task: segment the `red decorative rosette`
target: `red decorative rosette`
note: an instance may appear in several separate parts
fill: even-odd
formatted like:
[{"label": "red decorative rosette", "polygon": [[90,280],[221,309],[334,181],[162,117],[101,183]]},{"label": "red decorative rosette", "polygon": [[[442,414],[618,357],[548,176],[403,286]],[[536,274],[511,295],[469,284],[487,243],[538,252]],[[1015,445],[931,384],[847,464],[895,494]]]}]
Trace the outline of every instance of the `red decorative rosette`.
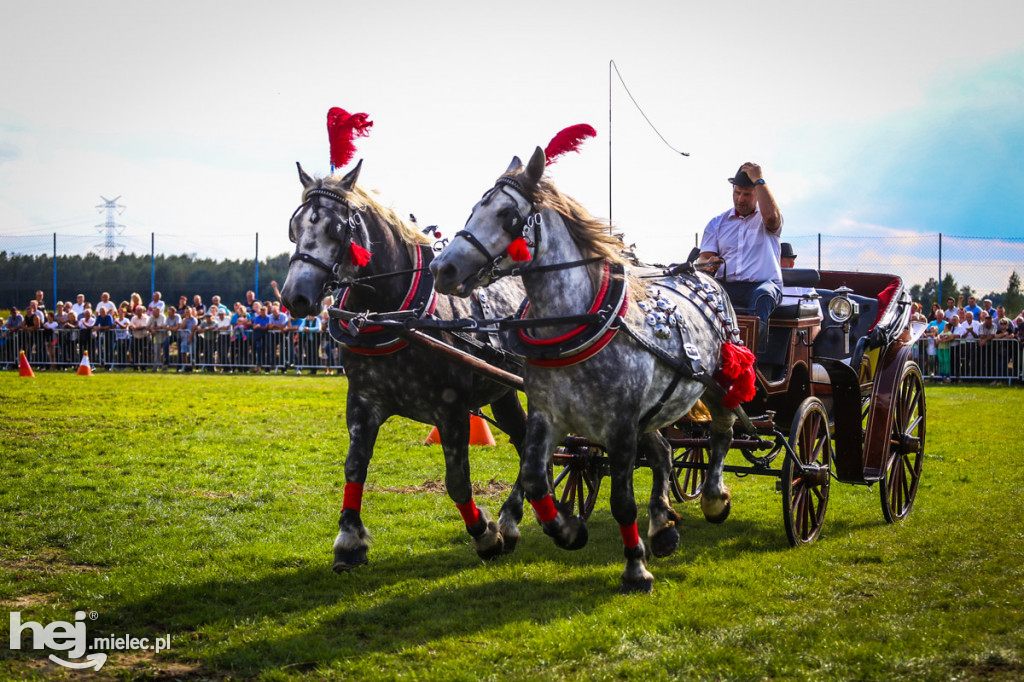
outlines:
[{"label": "red decorative rosette", "polygon": [[513,261],[519,262],[530,261],[532,257],[528,249],[528,245],[524,237],[519,237],[511,242],[506,251]]}]

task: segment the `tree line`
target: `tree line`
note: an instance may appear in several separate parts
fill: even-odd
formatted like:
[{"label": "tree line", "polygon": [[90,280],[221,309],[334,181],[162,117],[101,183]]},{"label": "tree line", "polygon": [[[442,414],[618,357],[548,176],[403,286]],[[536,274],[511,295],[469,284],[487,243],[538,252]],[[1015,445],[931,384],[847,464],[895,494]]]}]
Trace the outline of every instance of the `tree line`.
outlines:
[{"label": "tree line", "polygon": [[985,299],[990,299],[995,307],[1003,304],[1008,314],[1015,316],[1024,309],[1024,295],[1021,290],[1021,277],[1014,269],[1009,278],[1007,289],[1002,292],[990,292],[980,296],[971,286],[958,282],[951,273],[946,274],[941,283],[941,301],[939,295],[939,283],[935,278],[931,278],[924,284],[915,284],[910,289],[910,293],[913,300],[921,303],[926,314],[931,308],[932,303],[936,302],[944,309],[946,299],[952,297],[956,301],[962,294],[965,302],[969,296],[975,296],[978,303]]},{"label": "tree line", "polygon": [[176,305],[180,295],[187,295],[190,301],[198,293],[207,304],[213,295],[219,295],[227,306],[236,300],[244,302],[246,290],[254,290],[259,300],[273,300],[270,282],[275,279],[282,287],[288,270],[289,255],[285,253],[259,261],[258,276],[259,286],[256,292],[256,265],[253,259],[219,261],[188,256],[160,255],[152,259],[149,255],[121,254],[111,259],[92,254],[56,257],[56,300],[54,300],[54,257],[47,255],[12,255],[0,250],[0,305],[5,312],[12,306],[23,308],[38,290],[43,290],[48,308],[58,301],[74,301],[77,294],[84,294],[87,301],[95,304],[103,291],[108,292],[115,303],[127,300],[136,292],[147,302],[151,299],[151,273],[155,266],[155,287],[167,303]]}]

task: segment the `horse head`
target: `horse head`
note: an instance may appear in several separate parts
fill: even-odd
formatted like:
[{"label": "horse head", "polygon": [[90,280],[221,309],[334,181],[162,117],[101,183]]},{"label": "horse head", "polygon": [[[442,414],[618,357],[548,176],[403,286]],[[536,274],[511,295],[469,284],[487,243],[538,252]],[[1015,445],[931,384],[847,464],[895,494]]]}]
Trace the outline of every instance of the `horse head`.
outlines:
[{"label": "horse head", "polygon": [[281,295],[284,305],[298,317],[318,314],[321,309],[321,301],[331,287],[344,280],[352,277],[368,261],[371,239],[364,215],[350,201],[361,167],[361,160],[355,168],[339,180],[328,178],[317,180],[309,176],[297,163],[299,178],[303,186],[302,202],[291,217],[289,225],[289,238],[296,246]]},{"label": "horse head", "polygon": [[474,289],[489,284],[500,275],[500,267],[512,266],[515,262],[535,258],[540,244],[535,229],[539,210],[533,198],[543,175],[546,161],[544,151],[538,146],[525,168],[519,157],[514,157],[505,172],[473,208],[465,226],[434,260],[430,267],[438,292],[465,297]]}]

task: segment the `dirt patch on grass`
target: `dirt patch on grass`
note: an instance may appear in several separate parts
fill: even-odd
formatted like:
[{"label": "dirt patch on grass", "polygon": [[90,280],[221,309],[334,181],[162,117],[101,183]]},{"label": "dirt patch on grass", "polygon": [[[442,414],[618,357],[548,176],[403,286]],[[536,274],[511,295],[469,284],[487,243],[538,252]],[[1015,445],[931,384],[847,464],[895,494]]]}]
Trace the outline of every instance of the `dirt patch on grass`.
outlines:
[{"label": "dirt patch on grass", "polygon": [[[429,480],[417,485],[391,487],[393,486],[372,486],[371,490],[382,492],[405,494],[426,493],[446,493],[446,487],[444,482],[439,480]],[[485,483],[473,482],[473,495],[484,496],[493,496],[507,493],[512,488],[510,484],[492,479]]]},{"label": "dirt patch on grass", "polygon": [[29,608],[53,603],[56,599],[57,595],[50,593],[31,593],[7,599],[0,599],[0,610],[19,611]]},{"label": "dirt patch on grass", "polygon": [[92,669],[72,671],[51,661],[40,652],[41,659],[24,659],[20,664],[25,672],[25,676],[39,676],[56,679],[92,680],[131,679],[162,680],[210,680],[225,679],[228,675],[208,671],[197,664],[158,660],[153,652],[114,652],[98,672]]},{"label": "dirt patch on grass", "polygon": [[70,561],[63,550],[58,548],[43,548],[36,556],[26,555],[13,558],[6,562],[7,567],[16,570],[26,570],[36,572],[101,571],[104,567],[93,565],[77,564]]}]

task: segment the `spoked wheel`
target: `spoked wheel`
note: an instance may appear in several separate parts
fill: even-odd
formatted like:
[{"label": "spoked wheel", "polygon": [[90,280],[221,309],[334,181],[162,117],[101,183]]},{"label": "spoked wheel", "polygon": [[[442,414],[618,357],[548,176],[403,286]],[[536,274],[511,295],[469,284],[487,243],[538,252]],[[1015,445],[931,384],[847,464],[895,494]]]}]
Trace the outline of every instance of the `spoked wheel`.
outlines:
[{"label": "spoked wheel", "polygon": [[909,362],[905,365],[900,381],[894,411],[890,452],[883,477],[879,480],[882,510],[887,522],[892,523],[903,520],[910,513],[916,494],[922,471],[925,442],[926,408],[924,387],[921,373],[917,363]]},{"label": "spoked wheel", "polygon": [[554,467],[563,466],[553,480],[553,486],[556,496],[560,502],[568,504],[574,513],[587,520],[594,508],[601,483],[601,468],[597,461],[602,455],[600,448],[588,447],[574,447],[572,448],[560,448],[552,457]]},{"label": "spoked wheel", "polygon": [[706,479],[707,473],[706,469],[697,469],[680,466],[684,464],[706,464],[707,459],[705,449],[701,447],[691,447],[673,454],[673,466],[670,476],[670,486],[674,497],[677,502],[690,501],[699,498]]},{"label": "spoked wheel", "polygon": [[781,487],[783,495],[783,512],[785,529],[791,546],[797,546],[811,543],[817,538],[823,525],[829,496],[832,462],[832,449],[827,415],[823,405],[819,399],[810,396],[801,403],[794,418],[790,434],[790,444],[803,466],[803,470],[796,465],[792,457],[787,454],[782,467]]}]

